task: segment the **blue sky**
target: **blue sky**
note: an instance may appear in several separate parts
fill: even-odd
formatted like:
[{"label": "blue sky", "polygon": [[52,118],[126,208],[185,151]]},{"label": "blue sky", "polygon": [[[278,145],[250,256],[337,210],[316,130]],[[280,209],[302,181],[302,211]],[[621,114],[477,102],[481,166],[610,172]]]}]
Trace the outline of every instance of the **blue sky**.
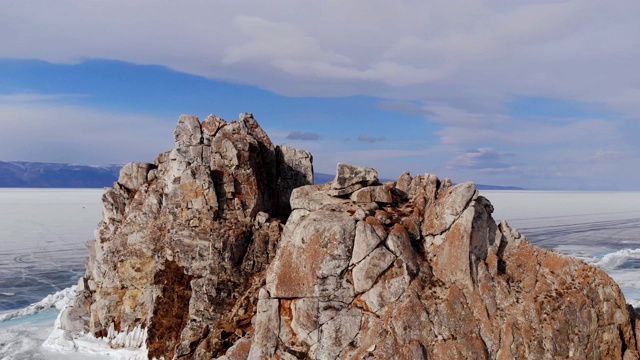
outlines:
[{"label": "blue sky", "polygon": [[640,190],[640,75],[635,66],[640,54],[640,6],[634,2],[562,1],[514,2],[499,1],[398,2],[378,1],[276,2],[130,1],[88,2],[79,0],[43,1],[4,1],[0,24],[0,161],[20,160],[102,164],[153,160],[157,154],[172,148],[172,130],[180,114],[194,114],[202,118],[211,113],[232,121],[241,112],[252,112],[274,142],[311,150],[317,172],[333,173],[338,161],[376,167],[382,177],[395,178],[405,169],[414,174],[429,172],[455,180],[538,189]]}]

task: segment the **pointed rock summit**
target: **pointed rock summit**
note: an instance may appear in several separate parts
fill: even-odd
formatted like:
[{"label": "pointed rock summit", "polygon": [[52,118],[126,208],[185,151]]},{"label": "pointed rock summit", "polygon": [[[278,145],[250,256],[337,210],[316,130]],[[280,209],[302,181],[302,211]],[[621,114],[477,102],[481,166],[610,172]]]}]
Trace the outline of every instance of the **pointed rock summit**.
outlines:
[{"label": "pointed rock summit", "polygon": [[137,349],[137,358],[178,359],[494,359],[638,359],[640,325],[617,286],[603,271],[578,260],[536,247],[504,222],[497,225],[491,216],[493,207],[470,182],[454,185],[431,174],[412,176],[405,172],[394,182],[380,183],[375,169],[338,163],[335,181],[313,186],[312,156],[306,151],[273,144],[251,114],[246,113],[230,123],[211,115],[201,122],[194,116],[181,116],[175,131],[175,149],[160,155],[153,164],[129,164],[123,168],[118,182],[103,195],[103,219],[89,248],[89,261],[75,301],[62,312],[48,344],[74,350],[87,334],[97,337],[113,348]]}]

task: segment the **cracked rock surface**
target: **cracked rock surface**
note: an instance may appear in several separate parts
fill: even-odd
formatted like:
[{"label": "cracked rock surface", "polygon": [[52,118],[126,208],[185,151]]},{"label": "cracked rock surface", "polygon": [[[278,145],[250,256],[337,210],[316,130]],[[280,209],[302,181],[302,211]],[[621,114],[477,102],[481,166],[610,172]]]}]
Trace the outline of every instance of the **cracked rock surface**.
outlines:
[{"label": "cracked rock surface", "polygon": [[[505,223],[496,224],[491,216],[493,208],[488,200],[478,195],[473,183],[452,184],[430,175],[412,177],[406,172],[395,182],[383,186],[392,198],[369,203],[356,196],[341,202],[331,201],[332,190],[353,185],[339,174],[330,189],[325,185],[306,186],[293,193],[309,194],[305,201],[292,201],[294,212],[283,232],[279,250],[267,271],[265,294],[257,303],[279,301],[278,311],[258,313],[255,322],[279,324],[278,341],[258,342],[261,333],[258,329],[247,358],[376,359],[542,359],[569,358],[592,359],[635,359],[638,355],[635,321],[617,285],[602,271],[578,260],[536,247]],[[359,190],[384,188],[373,182]],[[349,173],[362,174],[366,171],[351,169]]]},{"label": "cracked rock surface", "polygon": [[175,131],[176,149],[160,155],[154,164],[130,164],[124,168],[119,181],[103,195],[104,217],[91,248],[83,289],[73,305],[63,313],[62,324],[70,333],[88,331],[104,338],[115,332],[147,329],[148,358],[183,359],[551,359],[638,359],[640,327],[616,283],[602,271],[578,260],[536,247],[504,222],[497,225],[491,216],[494,207],[469,182],[456,185],[429,174],[414,176],[404,172],[397,181],[380,184],[376,170],[339,163],[334,182],[314,186],[311,154],[285,146],[275,147],[250,114],[241,114],[240,120],[228,123],[212,114],[201,123],[196,117],[182,116]]}]

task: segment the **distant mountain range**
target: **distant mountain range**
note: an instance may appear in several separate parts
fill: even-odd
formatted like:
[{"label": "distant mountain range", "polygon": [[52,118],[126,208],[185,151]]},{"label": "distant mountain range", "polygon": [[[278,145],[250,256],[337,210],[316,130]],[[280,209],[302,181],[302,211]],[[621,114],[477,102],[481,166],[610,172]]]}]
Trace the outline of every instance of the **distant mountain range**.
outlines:
[{"label": "distant mountain range", "polygon": [[[110,187],[118,178],[122,164],[116,164],[101,166],[95,166],[71,164],[32,162],[22,162],[16,161],[6,162],[0,161],[0,187],[9,188],[93,188]],[[500,186],[476,184],[477,188],[481,190],[525,190],[522,188],[511,186]],[[323,173],[315,173],[315,183],[319,184],[328,182],[333,180],[336,175]],[[381,179],[381,181],[393,181],[388,179]]]},{"label": "distant mountain range", "polygon": [[4,162],[0,161],[0,187],[19,188],[97,188],[113,186],[113,182],[117,180],[122,165],[90,166],[84,165],[53,163],[27,162],[20,162],[16,161],[8,162]]}]

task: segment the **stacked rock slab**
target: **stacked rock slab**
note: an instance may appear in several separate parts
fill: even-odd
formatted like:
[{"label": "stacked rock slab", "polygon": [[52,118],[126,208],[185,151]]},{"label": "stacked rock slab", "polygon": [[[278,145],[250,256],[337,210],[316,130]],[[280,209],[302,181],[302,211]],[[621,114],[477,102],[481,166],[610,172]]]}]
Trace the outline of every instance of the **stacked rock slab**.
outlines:
[{"label": "stacked rock slab", "polygon": [[86,276],[81,281],[81,290],[74,304],[62,313],[62,327],[72,336],[86,331],[108,339],[113,347],[119,347],[117,335],[146,329],[146,337],[137,337],[137,346],[147,345],[149,358],[209,358],[219,356],[249,329],[266,267],[273,256],[280,237],[281,221],[290,214],[288,198],[293,188],[314,183],[310,153],[288,147],[275,147],[251,114],[241,114],[239,121],[227,122],[213,115],[201,122],[194,116],[181,116],[175,131],[175,149],[159,155],[154,164],[128,164],[122,169],[119,180],[103,195],[103,219],[91,244]]},{"label": "stacked rock slab", "polygon": [[76,301],[62,313],[60,324],[66,341],[86,332],[107,339],[112,347],[146,347],[148,358],[181,359],[503,359],[638,359],[640,327],[616,284],[604,272],[581,261],[536,247],[504,222],[497,225],[491,216],[493,208],[471,183],[454,184],[430,174],[414,176],[404,172],[395,182],[380,183],[375,169],[339,164],[334,182],[313,186],[312,156],[307,152],[273,144],[250,114],[242,114],[239,121],[227,122],[212,115],[201,122],[193,116],[181,116],[175,132],[176,148],[159,156],[154,164],[129,164],[123,168],[118,182],[103,195],[103,219],[89,248],[90,256]]},{"label": "stacked rock slab", "polygon": [[[319,359],[638,359],[637,326],[617,285],[603,272],[578,260],[535,247],[504,222],[497,225],[491,217],[493,209],[488,200],[480,196],[472,183],[452,184],[430,175],[412,177],[406,172],[396,182],[379,185],[375,170],[339,164],[336,179],[332,184],[306,186],[294,190],[291,201],[293,211],[284,229],[278,252],[267,270],[266,285],[260,290],[253,338],[249,354],[232,352],[228,359],[304,358]],[[361,174],[349,181],[343,174]],[[366,190],[367,196],[355,195]]]}]

